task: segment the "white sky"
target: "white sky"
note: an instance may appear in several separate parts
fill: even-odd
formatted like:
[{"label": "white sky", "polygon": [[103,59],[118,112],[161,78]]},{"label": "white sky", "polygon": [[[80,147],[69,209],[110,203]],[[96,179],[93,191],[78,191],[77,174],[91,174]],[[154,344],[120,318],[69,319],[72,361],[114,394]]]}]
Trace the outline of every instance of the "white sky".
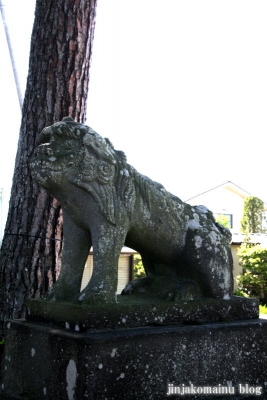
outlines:
[{"label": "white sky", "polygon": [[[150,0],[98,0],[97,15],[89,91],[87,122],[94,130],[111,140],[116,148],[125,151],[129,162],[140,172],[161,183],[170,191],[185,200],[197,194],[230,180],[252,194],[267,201],[265,186],[266,154],[267,66],[267,0],[261,0]],[[6,192],[3,214],[5,214],[11,183],[20,123],[20,113],[3,28],[0,20],[0,43],[1,53],[0,76],[0,116],[2,126],[0,140],[0,185]],[[35,0],[3,0],[22,88],[24,91],[27,73],[30,39],[35,4]]]}]

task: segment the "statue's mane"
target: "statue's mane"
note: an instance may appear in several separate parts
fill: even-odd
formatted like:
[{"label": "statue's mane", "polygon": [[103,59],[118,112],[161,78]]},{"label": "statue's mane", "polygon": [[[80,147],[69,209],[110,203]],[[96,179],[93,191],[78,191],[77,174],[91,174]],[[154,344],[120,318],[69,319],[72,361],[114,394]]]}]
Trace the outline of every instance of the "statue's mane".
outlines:
[{"label": "statue's mane", "polygon": [[[133,187],[131,183],[129,168],[125,154],[121,151],[116,150],[109,139],[105,139],[88,126],[76,122],[71,118],[67,117],[60,122],[46,129],[51,129],[59,135],[77,140],[81,143],[82,147],[77,174],[74,183],[88,192],[93,196],[103,214],[111,223],[116,224],[117,214],[119,211],[119,203],[123,202],[128,214],[131,215],[133,203],[135,199]],[[43,130],[43,136],[50,135],[49,131]]]},{"label": "statue's mane", "polygon": [[66,118],[61,122],[55,124],[52,129],[56,129],[57,134],[80,141],[83,149],[78,173],[74,183],[88,192],[93,196],[103,214],[112,224],[116,224],[117,214],[120,213],[120,204],[122,203],[126,210],[129,217],[131,219],[136,196],[140,196],[145,207],[151,210],[152,199],[153,193],[157,190],[165,201],[169,202],[169,198],[168,194],[162,185],[137,172],[132,166],[127,163],[126,155],[121,150],[116,150],[110,140],[101,136],[91,128],[85,125],[77,123],[70,118]]}]

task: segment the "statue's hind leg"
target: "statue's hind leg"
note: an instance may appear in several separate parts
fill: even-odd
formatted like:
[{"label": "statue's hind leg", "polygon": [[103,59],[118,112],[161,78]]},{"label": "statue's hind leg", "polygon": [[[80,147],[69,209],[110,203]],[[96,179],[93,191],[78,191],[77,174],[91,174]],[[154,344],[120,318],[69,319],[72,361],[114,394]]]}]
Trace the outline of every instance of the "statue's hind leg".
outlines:
[{"label": "statue's hind leg", "polygon": [[141,256],[143,265],[146,273],[146,277],[137,278],[128,283],[123,290],[121,294],[123,295],[127,295],[137,293],[144,293],[148,291],[154,279],[154,262],[149,258],[141,254],[140,253]]},{"label": "statue's hind leg", "polygon": [[214,226],[214,230],[210,231],[204,228],[196,230],[189,230],[187,235],[184,255],[184,259],[186,267],[190,273],[190,277],[197,282],[204,297],[208,297],[224,299],[228,299],[232,296],[233,288],[233,263],[230,245],[227,238]]}]

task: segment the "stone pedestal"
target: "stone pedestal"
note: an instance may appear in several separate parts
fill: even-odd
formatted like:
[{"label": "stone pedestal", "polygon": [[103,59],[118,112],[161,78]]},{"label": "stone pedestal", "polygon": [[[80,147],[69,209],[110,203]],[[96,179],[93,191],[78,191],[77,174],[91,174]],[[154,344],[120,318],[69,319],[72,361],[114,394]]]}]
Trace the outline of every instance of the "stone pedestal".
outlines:
[{"label": "stone pedestal", "polygon": [[[242,399],[247,388],[253,399],[266,397],[256,395],[251,388],[264,388],[264,384],[267,380],[267,321],[258,319],[239,321],[206,323],[198,325],[181,324],[165,326],[151,326],[115,329],[91,332],[75,332],[51,325],[22,320],[10,321],[5,348],[5,352],[2,362],[2,398],[36,400],[40,399],[57,400],[80,400],[84,399],[97,400],[160,400],[168,398],[205,399]],[[232,387],[231,395],[200,394],[202,387],[221,388]],[[168,384],[173,384],[168,391],[174,391],[173,387],[189,387],[191,391],[199,390],[198,394],[167,396]]]},{"label": "stone pedestal", "polygon": [[126,296],[118,295],[116,304],[78,305],[62,302],[50,302],[42,300],[32,299],[26,301],[27,311],[27,320],[33,322],[39,322],[47,324],[52,324],[60,328],[66,328],[71,330],[87,332],[90,331],[138,327],[142,326],[183,324],[200,324],[208,322],[231,321],[246,319],[254,319],[259,317],[259,303],[258,299],[250,298],[245,298],[234,296],[230,300],[216,299],[207,299],[170,302],[160,299],[156,299],[143,294]]}]

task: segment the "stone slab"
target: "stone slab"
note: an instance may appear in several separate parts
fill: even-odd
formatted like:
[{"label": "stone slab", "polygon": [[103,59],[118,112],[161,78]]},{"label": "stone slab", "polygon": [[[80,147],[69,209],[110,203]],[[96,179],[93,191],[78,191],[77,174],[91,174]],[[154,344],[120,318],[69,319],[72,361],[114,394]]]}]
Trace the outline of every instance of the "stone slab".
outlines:
[{"label": "stone slab", "polygon": [[249,299],[238,297],[234,297],[229,300],[224,300],[210,299],[170,302],[152,299],[145,296],[117,296],[117,304],[107,304],[87,306],[45,301],[33,299],[27,301],[27,313],[26,320],[34,322],[42,322],[48,324],[53,324],[59,327],[79,331],[85,331],[115,329],[143,326],[160,325],[167,325],[180,323],[191,324],[201,324],[207,322],[226,321],[230,321],[246,319],[254,319],[259,317],[259,304],[258,299]]},{"label": "stone slab", "polygon": [[207,387],[211,386],[222,387],[231,387],[235,390],[234,394],[223,396],[193,394],[182,397],[189,399],[242,399],[247,397],[238,393],[239,385],[245,385],[249,388],[262,388],[262,396],[248,396],[248,399],[267,398],[265,387],[267,372],[267,321],[259,319],[242,321],[210,323],[201,325],[152,326],[96,332],[73,332],[55,327],[19,320],[10,322],[6,338],[5,352],[2,363],[2,377],[0,398],[36,400],[42,399],[73,400],[87,399],[92,400],[151,400],[178,399],[182,396],[166,396],[168,384],[179,386]]}]

